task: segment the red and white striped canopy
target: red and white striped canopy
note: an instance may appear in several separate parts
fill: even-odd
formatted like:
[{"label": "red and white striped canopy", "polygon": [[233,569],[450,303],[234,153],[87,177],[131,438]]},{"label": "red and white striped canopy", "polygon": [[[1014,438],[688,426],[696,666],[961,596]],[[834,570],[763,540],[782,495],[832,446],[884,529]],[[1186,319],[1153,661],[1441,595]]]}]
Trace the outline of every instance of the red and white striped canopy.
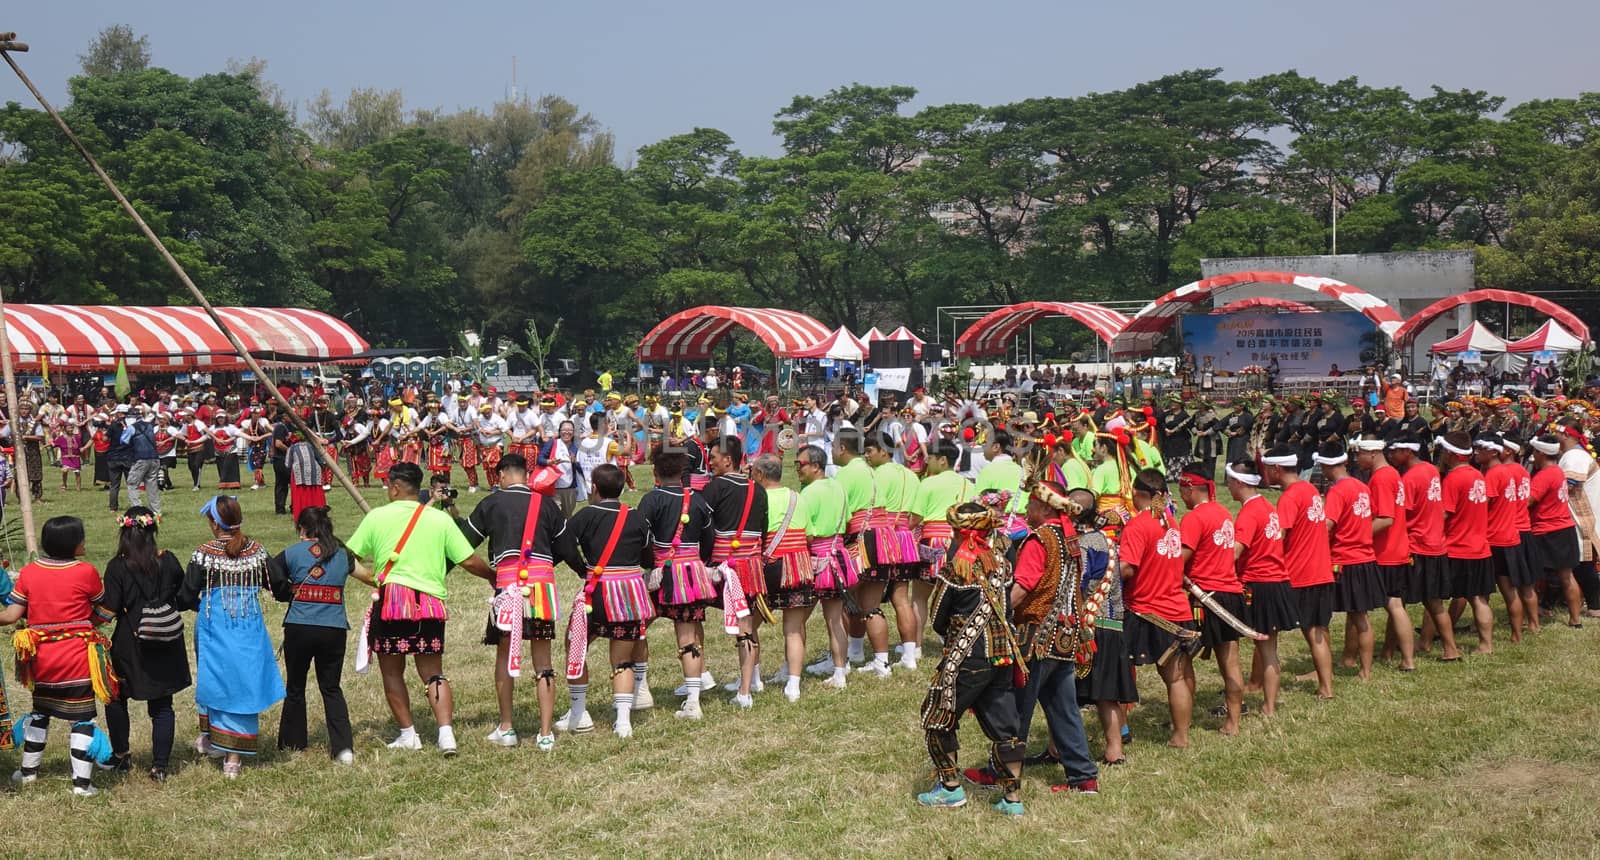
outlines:
[{"label": "red and white striped canopy", "polygon": [[1142,355],[1150,353],[1180,315],[1221,292],[1249,284],[1278,284],[1294,286],[1335,299],[1366,316],[1384,334],[1392,336],[1404,323],[1399,314],[1383,300],[1357,287],[1329,277],[1297,273],[1269,271],[1253,271],[1221,275],[1193,282],[1177,289],[1152,302],[1135,315],[1113,340],[1111,350],[1114,355]]},{"label": "red and white striped canopy", "polygon": [[1507,351],[1513,353],[1531,353],[1544,351],[1569,352],[1581,349],[1584,342],[1552,319],[1545,322],[1539,329],[1525,337],[1507,344]]},{"label": "red and white striped canopy", "polygon": [[1474,320],[1467,329],[1448,339],[1431,345],[1430,352],[1447,354],[1471,351],[1486,353],[1497,353],[1506,352],[1507,342],[1487,329],[1482,323]]},{"label": "red and white striped canopy", "polygon": [[907,327],[902,325],[886,336],[885,339],[891,341],[909,341],[920,347],[925,345],[925,341],[914,333]]},{"label": "red and white striped canopy", "polygon": [[1217,306],[1212,312],[1212,315],[1222,315],[1252,309],[1269,309],[1282,312],[1303,313],[1319,313],[1318,309],[1306,303],[1297,301],[1270,297],[1257,297],[1242,299]]},{"label": "red and white striped canopy", "polygon": [[861,338],[868,343],[887,340],[890,338],[882,332],[875,326],[867,331]]},{"label": "red and white striped canopy", "polygon": [[795,353],[794,358],[821,359],[829,359],[859,362],[865,360],[869,350],[866,343],[841,326],[822,341],[808,348]]},{"label": "red and white striped canopy", "polygon": [[[44,356],[53,369],[110,370],[122,359],[130,370],[161,371],[192,370],[236,370],[245,366],[222,333],[201,308],[184,306],[144,307],[10,304],[5,306],[6,332],[15,361],[25,367],[39,367]],[[367,351],[370,346],[345,323],[320,311],[286,308],[218,307],[219,314],[253,355],[265,359],[338,361]]]},{"label": "red and white striped canopy", "polygon": [[965,330],[957,340],[955,354],[959,357],[994,355],[1004,353],[1013,337],[1024,328],[1040,319],[1053,316],[1067,316],[1085,325],[1104,341],[1110,343],[1115,335],[1128,323],[1129,318],[1124,314],[1097,304],[1082,302],[1024,302],[1003,307],[989,313]]},{"label": "red and white striped canopy", "polygon": [[780,309],[755,309],[718,306],[701,306],[677,313],[661,323],[644,336],[636,350],[640,362],[663,362],[677,360],[701,360],[710,357],[715,347],[736,328],[743,328],[757,335],[777,357],[789,358],[829,336],[830,330],[820,322],[802,313]]}]

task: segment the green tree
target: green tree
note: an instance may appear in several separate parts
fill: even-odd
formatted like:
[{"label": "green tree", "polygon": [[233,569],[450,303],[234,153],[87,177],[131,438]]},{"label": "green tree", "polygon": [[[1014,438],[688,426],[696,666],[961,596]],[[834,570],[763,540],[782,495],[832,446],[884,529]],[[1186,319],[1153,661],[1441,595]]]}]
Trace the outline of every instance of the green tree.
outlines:
[{"label": "green tree", "polygon": [[149,37],[135,33],[128,25],[119,24],[102,29],[90,43],[85,53],[78,56],[82,72],[85,76],[100,77],[123,73],[144,71],[150,64]]},{"label": "green tree", "polygon": [[1516,201],[1512,208],[1512,225],[1501,246],[1481,246],[1478,255],[1478,281],[1487,285],[1509,289],[1543,289],[1600,290],[1600,186],[1600,139],[1572,151],[1542,171],[1535,187]]}]

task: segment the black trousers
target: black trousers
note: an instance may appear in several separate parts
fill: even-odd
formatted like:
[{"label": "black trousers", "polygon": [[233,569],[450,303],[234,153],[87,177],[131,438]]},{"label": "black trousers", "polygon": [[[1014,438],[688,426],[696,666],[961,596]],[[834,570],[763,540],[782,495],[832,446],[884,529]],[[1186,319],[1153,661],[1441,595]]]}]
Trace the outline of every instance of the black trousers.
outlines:
[{"label": "black trousers", "polygon": [[196,451],[186,455],[187,466],[191,477],[192,486],[196,488],[200,487],[200,478],[205,462],[205,455],[203,451]]},{"label": "black trousers", "polygon": [[970,658],[961,665],[957,675],[955,705],[957,725],[948,731],[926,729],[926,740],[930,758],[940,780],[948,786],[959,782],[958,755],[960,746],[958,734],[960,716],[970,710],[976,718],[983,733],[991,743],[990,759],[1003,791],[1015,791],[1021,780],[1011,778],[1005,764],[1023,761],[1025,754],[1025,739],[1021,733],[1021,721],[1018,713],[1012,666],[991,666],[986,658]]},{"label": "black trousers", "polygon": [[274,506],[276,514],[283,514],[289,512],[289,501],[291,474],[285,462],[277,459],[271,461],[273,473],[274,487]]},{"label": "black trousers", "polygon": [[[147,700],[146,709],[152,725],[152,767],[163,770],[168,768],[175,735],[175,716],[171,695]],[[119,756],[127,755],[130,750],[130,723],[127,698],[118,698],[106,704],[106,717],[113,753]]]},{"label": "black trousers", "polygon": [[286,693],[281,712],[278,740],[279,749],[300,750],[307,748],[307,720],[306,687],[308,673],[314,661],[329,738],[330,755],[352,748],[352,732],[346,701],[341,687],[342,665],[346,650],[347,631],[341,628],[285,623],[284,628],[283,647]]},{"label": "black trousers", "polygon": [[[120,492],[133,463],[126,460],[113,460],[108,463],[109,486],[108,484],[109,506],[110,511],[121,513],[122,509],[119,504]],[[36,476],[30,476],[31,480]]]}]

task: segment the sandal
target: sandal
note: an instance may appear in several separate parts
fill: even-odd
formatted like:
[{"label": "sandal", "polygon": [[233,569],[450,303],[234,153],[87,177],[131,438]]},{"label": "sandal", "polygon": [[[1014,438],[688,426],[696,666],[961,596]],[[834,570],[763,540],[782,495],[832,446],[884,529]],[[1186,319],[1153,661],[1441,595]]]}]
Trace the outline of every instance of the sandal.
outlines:
[{"label": "sandal", "polygon": [[1030,766],[1059,764],[1060,760],[1058,756],[1052,754],[1047,750],[1042,752],[1024,757],[1024,766]]},{"label": "sandal", "polygon": [[240,776],[242,767],[242,761],[223,762],[222,771],[222,775],[227,779],[232,780],[236,779]]},{"label": "sandal", "polygon": [[1127,764],[1126,756],[1115,760],[1110,760],[1103,758],[1100,761],[1100,765],[1108,767],[1121,766]]},{"label": "sandal", "polygon": [[149,779],[154,782],[159,784],[165,782],[167,778],[167,771],[161,768],[151,767],[148,773]]}]

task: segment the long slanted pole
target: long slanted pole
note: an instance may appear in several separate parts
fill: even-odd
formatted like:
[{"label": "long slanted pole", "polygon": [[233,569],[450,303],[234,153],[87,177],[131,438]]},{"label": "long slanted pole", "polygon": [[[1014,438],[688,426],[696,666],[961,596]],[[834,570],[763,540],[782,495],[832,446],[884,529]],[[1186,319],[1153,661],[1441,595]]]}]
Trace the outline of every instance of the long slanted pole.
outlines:
[{"label": "long slanted pole", "polygon": [[31,478],[23,452],[22,429],[18,422],[18,396],[5,318],[3,295],[0,295],[0,368],[3,372],[5,393],[11,422],[12,440],[16,454],[14,483],[17,488],[22,513],[24,540],[30,559],[37,555],[37,551],[31,495]]},{"label": "long slanted pole", "polygon": [[[147,224],[109,176],[64,120],[12,58],[11,52],[26,51],[28,45],[14,41],[15,33],[0,33],[0,54],[38,102],[51,117],[66,137],[110,191],[144,236],[153,244],[169,267],[230,343],[236,352],[258,379],[270,382],[269,376],[207,299],[160,239]],[[370,506],[334,457],[329,457],[323,445],[312,445],[313,450],[363,511],[370,511]],[[268,384],[273,397],[300,434],[308,440],[317,438],[291,404],[274,385]],[[8,395],[15,387],[7,372]],[[28,504],[24,501],[24,517],[31,519]],[[3,363],[9,368],[9,350]]]}]

